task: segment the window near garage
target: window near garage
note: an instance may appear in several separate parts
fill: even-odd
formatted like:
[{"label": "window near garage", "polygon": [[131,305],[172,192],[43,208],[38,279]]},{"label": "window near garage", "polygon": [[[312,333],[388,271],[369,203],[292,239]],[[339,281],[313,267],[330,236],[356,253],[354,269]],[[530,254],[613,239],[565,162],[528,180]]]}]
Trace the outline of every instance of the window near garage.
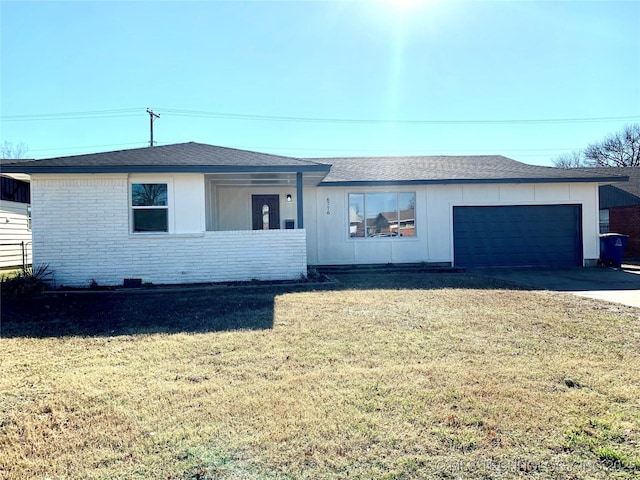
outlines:
[{"label": "window near garage", "polygon": [[133,183],[131,187],[132,210],[133,224],[133,231],[138,233],[151,232],[168,232],[168,189],[166,183]]},{"label": "window near garage", "polygon": [[385,192],[383,193],[349,193],[349,238],[382,238],[415,237],[415,192]]},{"label": "window near garage", "polygon": [[600,234],[610,233],[610,229],[609,210],[607,209],[600,209],[599,212],[599,228]]}]

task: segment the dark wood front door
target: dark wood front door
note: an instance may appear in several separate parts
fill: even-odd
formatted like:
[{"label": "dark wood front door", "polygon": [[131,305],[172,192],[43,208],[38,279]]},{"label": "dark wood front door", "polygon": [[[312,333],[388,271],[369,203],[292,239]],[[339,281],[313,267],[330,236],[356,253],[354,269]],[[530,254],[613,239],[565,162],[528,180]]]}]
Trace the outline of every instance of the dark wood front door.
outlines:
[{"label": "dark wood front door", "polygon": [[279,201],[279,195],[252,195],[252,229],[255,230],[280,229]]}]

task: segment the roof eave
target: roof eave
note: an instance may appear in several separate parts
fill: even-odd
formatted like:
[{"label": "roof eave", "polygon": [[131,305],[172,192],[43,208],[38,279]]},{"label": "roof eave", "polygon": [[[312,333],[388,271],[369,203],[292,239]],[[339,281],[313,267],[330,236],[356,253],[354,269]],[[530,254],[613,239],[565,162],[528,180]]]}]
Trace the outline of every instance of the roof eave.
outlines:
[{"label": "roof eave", "polygon": [[247,173],[251,172],[264,173],[272,172],[276,173],[295,172],[312,172],[329,173],[330,167],[325,165],[315,164],[309,165],[257,166],[235,166],[213,165],[183,165],[179,166],[153,165],[132,166],[134,165],[118,166],[21,166],[17,165],[3,166],[3,173],[50,174],[98,174],[147,173]]},{"label": "roof eave", "polygon": [[[488,184],[539,183],[604,183],[612,181],[628,181],[628,177],[595,177],[590,178],[578,177],[561,178],[555,177],[550,178],[510,178],[466,179],[433,179],[411,180],[361,181],[322,181],[319,186],[333,187],[348,186],[399,186],[422,185],[465,184]],[[621,179],[626,178],[626,180]]]}]

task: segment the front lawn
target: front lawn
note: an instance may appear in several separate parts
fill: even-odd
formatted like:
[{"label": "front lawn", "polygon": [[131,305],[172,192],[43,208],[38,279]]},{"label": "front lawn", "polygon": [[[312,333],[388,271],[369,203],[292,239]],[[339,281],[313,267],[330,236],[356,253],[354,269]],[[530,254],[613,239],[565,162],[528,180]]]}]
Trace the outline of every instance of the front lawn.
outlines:
[{"label": "front lawn", "polygon": [[491,478],[580,479],[637,478],[640,474],[640,310],[562,294],[514,289],[505,284],[466,274],[340,275],[336,284],[313,286],[217,288],[157,294],[103,292],[39,297],[26,303],[3,298],[0,349],[0,478],[255,479],[487,479]]}]

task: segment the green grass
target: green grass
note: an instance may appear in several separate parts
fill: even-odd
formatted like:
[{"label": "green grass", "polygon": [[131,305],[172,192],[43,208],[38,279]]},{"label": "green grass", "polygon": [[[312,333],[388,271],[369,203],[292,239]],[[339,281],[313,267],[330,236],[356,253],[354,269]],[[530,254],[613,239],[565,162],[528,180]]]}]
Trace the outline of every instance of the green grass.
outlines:
[{"label": "green grass", "polygon": [[339,284],[321,286],[219,288],[158,294],[93,293],[37,297],[27,303],[3,298],[0,367],[0,478],[326,479],[499,478],[574,479],[637,478],[640,473],[640,367],[639,310],[567,295],[511,289],[507,284],[467,275],[344,275],[338,275]]}]

